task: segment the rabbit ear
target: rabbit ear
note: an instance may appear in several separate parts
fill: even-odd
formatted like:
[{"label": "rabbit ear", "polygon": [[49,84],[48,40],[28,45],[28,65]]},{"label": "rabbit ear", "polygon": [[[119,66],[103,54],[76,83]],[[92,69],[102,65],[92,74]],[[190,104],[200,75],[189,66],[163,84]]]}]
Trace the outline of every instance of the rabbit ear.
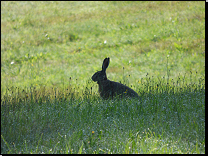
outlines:
[{"label": "rabbit ear", "polygon": [[110,58],[108,57],[109,58],[105,58],[103,62],[102,69],[102,71],[106,71],[107,67],[108,67],[110,62]]}]

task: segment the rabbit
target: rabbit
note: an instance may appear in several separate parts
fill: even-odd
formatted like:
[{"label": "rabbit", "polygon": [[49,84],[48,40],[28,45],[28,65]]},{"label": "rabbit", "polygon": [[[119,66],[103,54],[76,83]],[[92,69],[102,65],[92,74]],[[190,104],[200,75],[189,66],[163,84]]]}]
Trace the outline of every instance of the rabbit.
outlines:
[{"label": "rabbit", "polygon": [[110,61],[110,57],[103,59],[102,70],[97,72],[92,76],[92,80],[95,82],[97,82],[99,86],[99,90],[100,96],[104,99],[112,98],[116,96],[125,97],[133,97],[140,98],[136,92],[132,89],[122,84],[117,82],[111,81],[107,79],[106,70],[108,68]]}]

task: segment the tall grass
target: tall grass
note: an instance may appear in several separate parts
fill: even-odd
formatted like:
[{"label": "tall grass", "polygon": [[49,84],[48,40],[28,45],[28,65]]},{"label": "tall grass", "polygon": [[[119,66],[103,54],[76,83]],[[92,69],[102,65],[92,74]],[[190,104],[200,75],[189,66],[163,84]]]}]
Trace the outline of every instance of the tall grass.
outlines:
[{"label": "tall grass", "polygon": [[65,90],[51,89],[50,93],[43,89],[41,90],[31,89],[18,91],[18,88],[8,89],[7,94],[2,98],[1,105],[1,121],[2,153],[204,153],[205,147],[205,96],[205,84],[201,80],[195,81],[189,84],[183,83],[183,79],[178,79],[177,83],[173,82],[167,85],[166,80],[155,79],[148,77],[142,82],[140,95],[142,100],[125,99],[103,100],[96,95],[92,95],[91,90],[86,90],[83,96],[76,96],[72,89],[69,88]]}]

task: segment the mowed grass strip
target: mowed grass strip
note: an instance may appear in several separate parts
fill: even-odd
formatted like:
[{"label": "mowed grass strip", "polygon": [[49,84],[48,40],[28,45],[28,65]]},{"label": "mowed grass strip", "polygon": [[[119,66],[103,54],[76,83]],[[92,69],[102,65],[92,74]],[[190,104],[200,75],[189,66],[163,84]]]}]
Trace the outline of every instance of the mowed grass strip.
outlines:
[{"label": "mowed grass strip", "polygon": [[118,81],[122,81],[123,67],[125,67],[125,75],[132,75],[130,80],[132,84],[149,73],[153,76],[162,76],[167,74],[167,65],[171,72],[169,73],[172,78],[176,78],[179,74],[183,75],[190,71],[204,74],[205,34],[205,25],[204,2],[98,2],[39,2],[2,2],[2,20],[1,24],[2,28],[1,48],[2,64],[1,72],[2,80],[2,88],[14,86],[20,87],[45,85],[50,86],[59,85],[64,82],[69,85],[69,78],[77,79],[82,84],[86,82],[96,70],[100,70],[102,60],[107,56],[111,58],[111,63],[107,72],[109,78]]}]

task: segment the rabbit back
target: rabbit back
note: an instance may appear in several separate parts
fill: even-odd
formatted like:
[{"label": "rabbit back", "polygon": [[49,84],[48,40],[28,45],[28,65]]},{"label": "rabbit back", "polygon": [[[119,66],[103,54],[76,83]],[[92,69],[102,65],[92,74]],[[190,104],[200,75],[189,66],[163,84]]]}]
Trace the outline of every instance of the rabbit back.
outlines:
[{"label": "rabbit back", "polygon": [[124,85],[120,83],[108,80],[103,80],[105,81],[102,81],[98,83],[99,87],[99,92],[101,97],[105,99],[110,98],[112,98],[116,96],[123,97],[139,97],[137,93],[132,89],[127,86]]}]

